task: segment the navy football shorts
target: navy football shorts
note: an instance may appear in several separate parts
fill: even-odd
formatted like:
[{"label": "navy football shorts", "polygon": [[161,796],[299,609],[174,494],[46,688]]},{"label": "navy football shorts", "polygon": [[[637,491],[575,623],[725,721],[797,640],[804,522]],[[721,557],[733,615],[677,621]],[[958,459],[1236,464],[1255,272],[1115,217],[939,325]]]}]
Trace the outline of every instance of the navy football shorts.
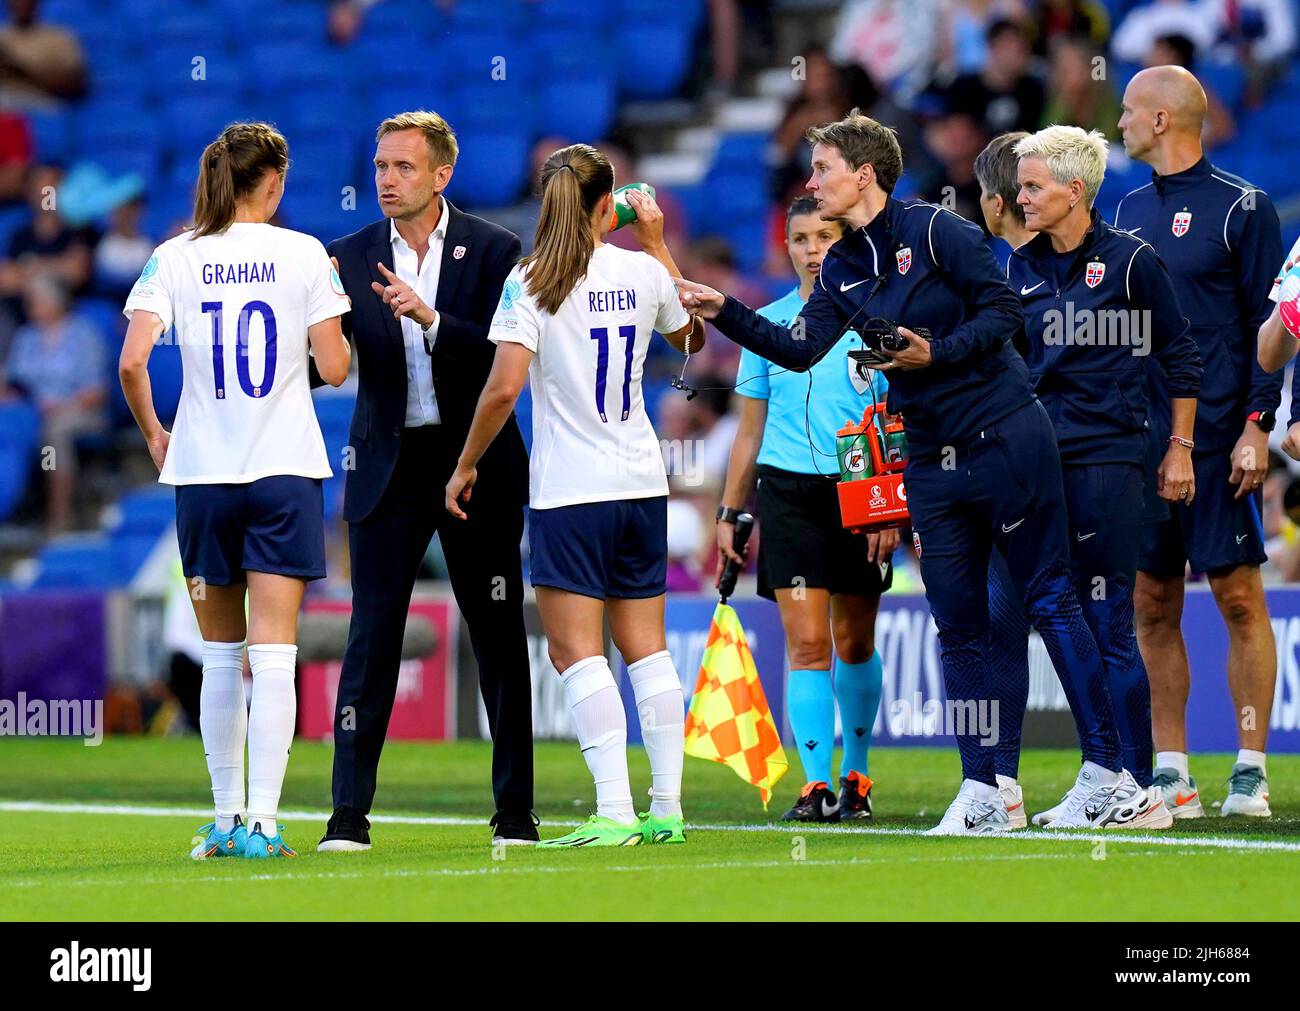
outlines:
[{"label": "navy football shorts", "polygon": [[222,586],[243,582],[246,570],[312,580],[326,576],[322,480],[284,474],[241,484],[197,484],[176,486],[176,527],[183,569],[186,578],[200,578],[211,585]]},{"label": "navy football shorts", "polygon": [[556,588],[595,598],[649,598],[666,593],[667,559],[667,497],[615,500],[529,510],[530,573],[532,585]]},{"label": "navy football shorts", "polygon": [[1144,523],[1138,570],[1159,577],[1182,575],[1188,563],[1194,573],[1222,574],[1242,565],[1260,566],[1266,561],[1261,515],[1262,493],[1258,491],[1234,500],[1238,486],[1228,483],[1231,467],[1229,453],[1217,453],[1193,459],[1196,485],[1194,498],[1190,505],[1163,502],[1155,495],[1153,478],[1149,483],[1147,497],[1160,504],[1150,507],[1148,515],[1161,517]]}]

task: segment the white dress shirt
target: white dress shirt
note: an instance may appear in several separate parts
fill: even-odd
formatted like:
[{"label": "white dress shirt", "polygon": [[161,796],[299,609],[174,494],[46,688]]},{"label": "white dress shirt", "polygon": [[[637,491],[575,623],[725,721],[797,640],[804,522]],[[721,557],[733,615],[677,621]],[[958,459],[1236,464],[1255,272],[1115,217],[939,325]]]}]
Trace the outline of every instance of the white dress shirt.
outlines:
[{"label": "white dress shirt", "polygon": [[[429,354],[425,347],[425,339],[431,348],[436,341],[440,318],[436,315],[427,333],[411,317],[402,317],[401,322],[407,369],[407,390],[405,427],[415,427],[441,422],[433,383]],[[435,306],[448,217],[446,200],[439,195],[441,213],[437,226],[429,238],[428,247],[421,265],[416,253],[399,234],[395,222],[390,220],[390,239],[393,256],[394,273],[411,286],[424,303],[431,308]]]}]

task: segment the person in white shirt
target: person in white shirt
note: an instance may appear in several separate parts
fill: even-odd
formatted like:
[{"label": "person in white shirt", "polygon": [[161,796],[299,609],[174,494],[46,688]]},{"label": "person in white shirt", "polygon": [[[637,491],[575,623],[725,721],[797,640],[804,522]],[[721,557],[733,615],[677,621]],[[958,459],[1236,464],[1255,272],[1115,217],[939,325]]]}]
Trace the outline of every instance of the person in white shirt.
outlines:
[{"label": "person in white shirt", "polygon": [[[667,559],[667,480],[659,442],[645,409],[641,384],[645,358],[654,330],[687,354],[703,347],[703,327],[680,307],[671,277],[680,275],[663,239],[663,216],[652,197],[630,191],[637,218],[631,227],[646,252],[629,252],[602,241],[612,224],[614,173],[607,158],[593,147],[579,143],[553,152],[542,167],[542,202],[533,251],[507,278],[489,335],[498,349],[455,471],[446,487],[446,508],[459,519],[472,496],[479,459],[507,419],[526,380],[533,391],[534,436],[530,464],[529,532],[531,575],[552,662],[563,681],[577,736],[596,786],[597,812],[576,831],[539,846],[621,846],[649,842],[684,843],[680,802],[684,723],[682,685],[666,647],[664,617]],[[619,692],[603,650],[602,628],[607,614],[614,642],[627,662],[652,775],[652,805],[639,821],[634,810],[626,762],[626,722]]]},{"label": "person in white shirt", "polygon": [[[205,148],[200,165],[193,227],[155,249],[123,308],[130,321],[118,366],[123,391],[164,483],[176,486],[178,542],[203,642],[200,728],[212,783],[216,817],[190,855],[197,859],[216,856],[295,857],[278,830],[276,815],[297,713],[294,683],[297,620],[307,581],[325,576],[322,479],[332,474],[309,392],[309,349],[321,378],[337,387],[347,378],[351,354],[339,323],[350,304],[319,240],[269,224],[284,192],[289,150],[283,136],[266,123],[235,123]],[[153,407],[147,365],[153,345],[173,325],[182,353],[184,383],[173,431],[164,430]],[[245,637],[253,682],[251,708],[245,708],[242,672]],[[248,803],[245,809],[244,750],[248,746]]]}]

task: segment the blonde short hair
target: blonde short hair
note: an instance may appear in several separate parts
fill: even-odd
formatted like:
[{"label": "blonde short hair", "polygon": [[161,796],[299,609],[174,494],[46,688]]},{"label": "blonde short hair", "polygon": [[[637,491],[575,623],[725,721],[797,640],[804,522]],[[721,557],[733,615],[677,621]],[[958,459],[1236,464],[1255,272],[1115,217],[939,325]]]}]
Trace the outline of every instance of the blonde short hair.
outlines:
[{"label": "blonde short hair", "polygon": [[454,165],[458,156],[458,145],[454,131],[443,117],[435,112],[422,110],[401,113],[386,119],[377,128],[376,142],[389,133],[408,130],[417,130],[424,134],[434,167],[442,165]]},{"label": "blonde short hair", "polygon": [[1017,143],[1014,148],[1014,153],[1018,159],[1032,158],[1043,159],[1055,182],[1067,184],[1076,178],[1083,181],[1087,205],[1091,206],[1103,182],[1109,145],[1104,135],[1097,130],[1087,131],[1075,126],[1051,125],[1032,134]]}]

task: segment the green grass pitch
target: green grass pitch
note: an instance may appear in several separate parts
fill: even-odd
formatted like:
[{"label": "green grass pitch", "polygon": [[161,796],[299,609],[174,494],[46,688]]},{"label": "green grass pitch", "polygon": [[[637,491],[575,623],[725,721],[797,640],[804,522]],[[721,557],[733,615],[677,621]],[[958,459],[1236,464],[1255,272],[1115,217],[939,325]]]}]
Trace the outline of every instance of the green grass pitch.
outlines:
[{"label": "green grass pitch", "polygon": [[[189,844],[210,800],[200,742],[189,739],[109,738],[97,749],[69,740],[0,738],[0,917],[6,920],[245,919],[251,911],[281,919],[572,919],[683,920],[1300,919],[1300,756],[1270,756],[1272,820],[1204,818],[1155,835],[1049,836],[1034,828],[1010,838],[928,839],[915,834],[935,823],[959,783],[956,752],[938,749],[881,749],[872,754],[877,819],[873,828],[790,826],[775,823],[798,789],[798,773],[787,774],[766,814],[754,792],[724,767],[687,757],[685,789],[688,845],[548,852],[518,846],[494,853],[489,843],[489,747],[483,743],[388,744],[381,767],[377,814],[395,818],[372,826],[373,849],[367,854],[315,854],[329,800],[331,747],[301,740],[293,750],[284,796],[286,838],[302,855],[284,861],[189,860]],[[537,804],[544,836],[558,835],[587,814],[593,793],[577,748],[567,742],[537,743]],[[1021,773],[1030,812],[1054,803],[1074,778],[1077,755],[1045,750],[1026,753]],[[1222,798],[1231,755],[1194,757],[1207,806]],[[630,757],[635,795],[642,796],[650,778],[643,751],[633,748]]]}]

